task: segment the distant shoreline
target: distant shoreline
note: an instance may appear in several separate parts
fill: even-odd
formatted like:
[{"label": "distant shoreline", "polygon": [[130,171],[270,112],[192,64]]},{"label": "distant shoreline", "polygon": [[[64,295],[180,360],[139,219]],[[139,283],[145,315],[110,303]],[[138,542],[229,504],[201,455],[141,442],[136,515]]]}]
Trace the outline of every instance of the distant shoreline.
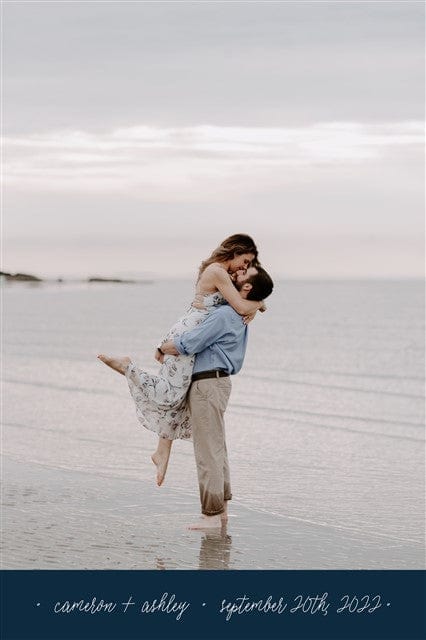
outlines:
[{"label": "distant shoreline", "polygon": [[115,278],[95,277],[64,279],[66,278],[40,278],[32,274],[20,273],[16,273],[14,274],[0,271],[0,279],[9,282],[42,283],[89,283],[139,284],[153,284],[155,280],[147,279],[129,279]]},{"label": "distant shoreline", "polygon": [[[19,272],[12,274],[12,273],[0,271],[0,282],[17,282],[33,284],[152,284],[164,281],[193,281],[193,277],[189,275],[176,276],[174,275],[165,276],[164,274],[154,275],[154,277],[126,278],[91,276],[85,277],[81,276],[51,277],[45,277],[41,278],[32,274],[28,274]],[[396,276],[398,275],[362,277],[351,276],[338,278],[329,276],[316,277],[287,275],[273,278],[277,283],[286,284],[297,283],[301,284],[306,283],[308,284],[329,282],[330,283],[356,283],[373,282],[377,283],[406,282],[425,282],[424,276]]]}]

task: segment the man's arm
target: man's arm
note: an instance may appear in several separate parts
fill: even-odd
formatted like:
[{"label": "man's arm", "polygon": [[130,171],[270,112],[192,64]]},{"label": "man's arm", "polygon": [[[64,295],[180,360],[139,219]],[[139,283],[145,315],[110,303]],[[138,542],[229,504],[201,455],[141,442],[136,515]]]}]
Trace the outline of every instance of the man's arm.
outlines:
[{"label": "man's arm", "polygon": [[198,353],[216,342],[227,330],[224,310],[220,310],[210,313],[197,327],[175,338],[174,341],[167,341],[161,345],[162,352],[167,355],[190,355]]}]

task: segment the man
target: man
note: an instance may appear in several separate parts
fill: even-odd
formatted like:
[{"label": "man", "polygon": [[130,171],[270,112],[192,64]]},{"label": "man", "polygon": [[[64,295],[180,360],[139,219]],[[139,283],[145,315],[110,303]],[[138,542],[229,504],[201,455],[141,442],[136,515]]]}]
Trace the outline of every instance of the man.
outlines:
[{"label": "man", "polygon": [[[227,521],[227,501],[231,499],[231,490],[229,468],[225,438],[224,417],[231,389],[230,375],[238,373],[242,366],[246,349],[248,330],[241,317],[230,305],[224,304],[213,310],[202,323],[195,328],[161,345],[162,352],[168,355],[182,355],[196,354],[191,385],[187,397],[188,407],[191,417],[193,442],[199,485],[202,517],[200,521],[188,528],[197,529],[219,527]],[[243,299],[260,301],[269,296],[273,288],[273,281],[262,267],[248,267],[245,275],[238,275],[235,284]]]}]

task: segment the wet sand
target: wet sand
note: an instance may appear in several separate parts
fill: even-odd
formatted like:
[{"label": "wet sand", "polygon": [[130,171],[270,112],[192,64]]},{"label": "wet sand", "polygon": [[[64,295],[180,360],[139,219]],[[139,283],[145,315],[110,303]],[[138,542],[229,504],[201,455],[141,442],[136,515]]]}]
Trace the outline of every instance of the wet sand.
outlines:
[{"label": "wet sand", "polygon": [[230,521],[225,531],[190,532],[184,527],[198,518],[198,495],[164,487],[158,488],[144,480],[119,479],[78,471],[58,469],[4,458],[2,506],[3,528],[2,569],[328,569],[415,569],[423,564],[423,545],[416,541],[396,539],[386,534],[358,534],[348,530],[277,515],[246,507],[233,500],[230,505]]}]

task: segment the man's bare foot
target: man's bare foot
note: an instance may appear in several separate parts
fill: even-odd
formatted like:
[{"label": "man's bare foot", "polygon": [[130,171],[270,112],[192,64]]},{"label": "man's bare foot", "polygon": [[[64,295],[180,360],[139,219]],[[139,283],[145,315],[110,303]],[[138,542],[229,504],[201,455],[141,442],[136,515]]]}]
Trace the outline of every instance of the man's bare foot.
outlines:
[{"label": "man's bare foot", "polygon": [[121,374],[124,375],[128,366],[131,362],[131,358],[127,357],[116,358],[104,355],[105,354],[99,354],[97,357],[108,366],[116,371]]},{"label": "man's bare foot", "polygon": [[202,515],[199,521],[195,523],[188,526],[188,530],[199,530],[217,528],[221,528],[225,523],[222,518],[223,513],[218,515],[210,516]]},{"label": "man's bare foot", "polygon": [[152,462],[156,465],[157,469],[157,473],[156,480],[158,486],[161,486],[164,480],[166,474],[170,453],[170,449],[167,454],[167,452],[163,452],[159,453],[158,449],[151,457]]}]

